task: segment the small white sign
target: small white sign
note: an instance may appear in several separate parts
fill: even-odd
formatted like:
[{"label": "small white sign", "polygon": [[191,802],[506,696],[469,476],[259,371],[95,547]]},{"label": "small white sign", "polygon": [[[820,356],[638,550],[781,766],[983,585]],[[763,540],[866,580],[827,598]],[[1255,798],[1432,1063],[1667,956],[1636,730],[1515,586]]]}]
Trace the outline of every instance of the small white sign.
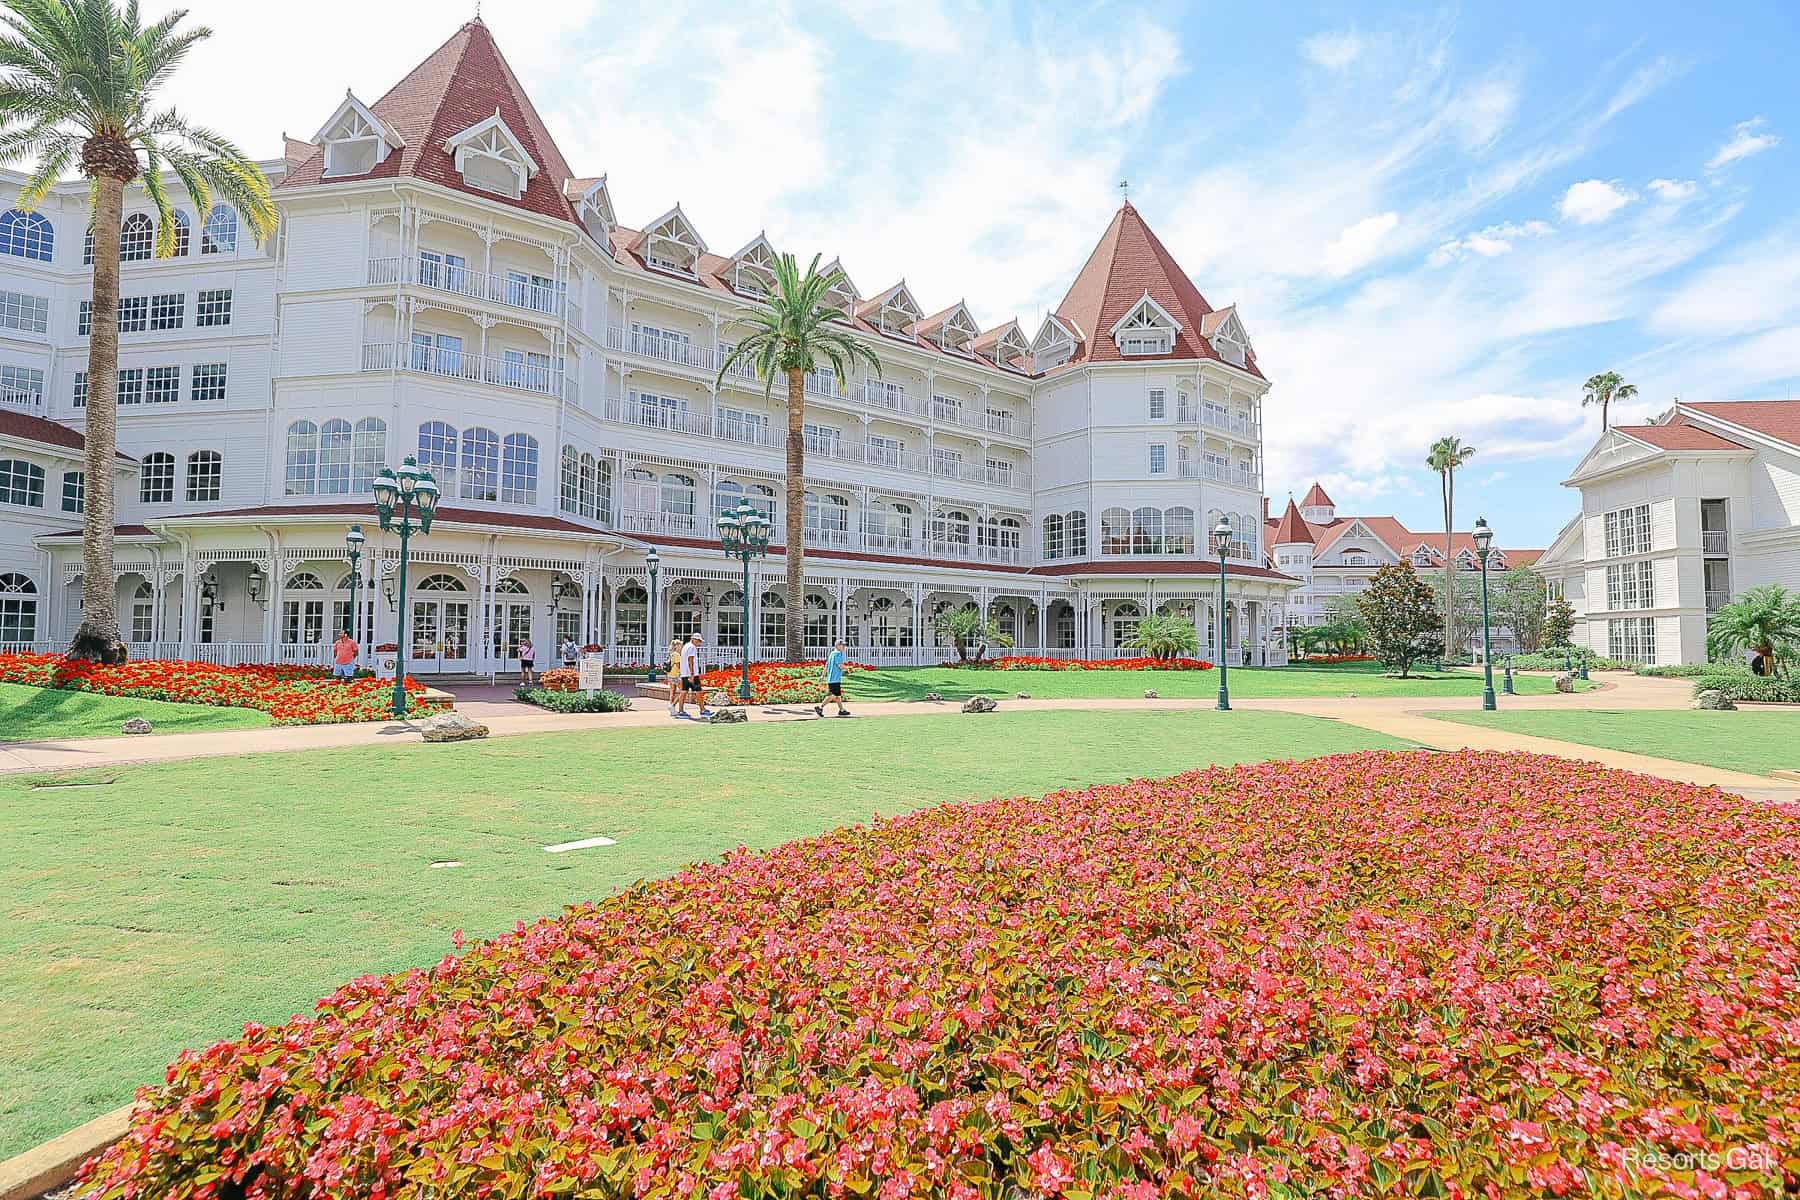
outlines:
[{"label": "small white sign", "polygon": [[590,655],[582,658],[578,663],[579,679],[579,687],[584,691],[591,693],[604,688],[604,658],[599,655]]},{"label": "small white sign", "polygon": [[610,846],[617,844],[615,840],[604,836],[596,836],[587,838],[544,846],[543,848],[547,853],[558,854],[574,850]]}]

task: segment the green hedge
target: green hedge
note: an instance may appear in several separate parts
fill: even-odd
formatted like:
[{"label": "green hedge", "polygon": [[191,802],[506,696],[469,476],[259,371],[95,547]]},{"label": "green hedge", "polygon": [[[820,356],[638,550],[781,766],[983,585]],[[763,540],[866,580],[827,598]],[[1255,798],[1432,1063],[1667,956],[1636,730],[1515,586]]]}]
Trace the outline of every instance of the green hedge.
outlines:
[{"label": "green hedge", "polygon": [[1634,673],[1641,676],[1686,678],[1708,676],[1752,677],[1748,668],[1741,664],[1717,663],[1699,663],[1695,664],[1677,664],[1665,666],[1639,666],[1634,669]]},{"label": "green hedge", "polygon": [[1787,703],[1800,703],[1800,681],[1792,678],[1760,677],[1745,673],[1740,675],[1720,675],[1702,676],[1695,679],[1695,695],[1703,690],[1714,689],[1723,692],[1726,698],[1735,701]]},{"label": "green hedge", "polygon": [[[1560,650],[1547,650],[1534,653],[1521,653],[1508,656],[1497,656],[1497,665],[1510,661],[1514,670],[1564,670],[1565,654]],[[1627,669],[1631,664],[1597,655],[1590,652],[1585,656],[1589,670],[1612,670]],[[1578,666],[1579,658],[1573,660]]]},{"label": "green hedge", "polygon": [[561,713],[621,712],[631,708],[631,699],[609,690],[596,691],[591,697],[583,691],[560,692],[538,687],[520,687],[514,690],[515,699]]}]

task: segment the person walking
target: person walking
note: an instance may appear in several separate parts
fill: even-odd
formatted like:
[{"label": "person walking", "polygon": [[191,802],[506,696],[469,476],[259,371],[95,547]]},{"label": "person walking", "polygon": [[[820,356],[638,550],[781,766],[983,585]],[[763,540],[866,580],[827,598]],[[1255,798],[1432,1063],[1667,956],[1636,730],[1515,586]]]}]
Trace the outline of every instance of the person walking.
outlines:
[{"label": "person walking", "polygon": [[334,678],[350,681],[354,679],[359,648],[357,643],[346,630],[341,630],[333,644],[333,661],[332,674]]},{"label": "person walking", "polygon": [[[836,717],[848,717],[852,715],[847,708],[843,694],[843,679],[846,660],[846,642],[839,639],[825,660],[824,670],[828,699],[836,702]],[[824,717],[824,704],[814,705],[815,715]]]},{"label": "person walking", "polygon": [[668,660],[665,672],[669,690],[669,712],[672,717],[678,715],[678,699],[680,698],[682,683],[681,669],[684,643],[677,637],[671,641],[668,651]]},{"label": "person walking", "polygon": [[528,687],[532,682],[535,663],[535,649],[529,636],[526,636],[515,649],[520,665],[520,684]]},{"label": "person walking", "polygon": [[561,647],[561,656],[564,668],[572,670],[577,668],[578,662],[578,647],[572,636],[566,636],[563,641]]},{"label": "person walking", "polygon": [[703,718],[709,716],[710,712],[705,706],[701,679],[702,671],[700,656],[702,639],[698,633],[694,633],[686,644],[682,646],[679,654],[680,688],[676,717],[684,719],[691,719],[685,708],[691,697],[699,706],[698,715]]}]

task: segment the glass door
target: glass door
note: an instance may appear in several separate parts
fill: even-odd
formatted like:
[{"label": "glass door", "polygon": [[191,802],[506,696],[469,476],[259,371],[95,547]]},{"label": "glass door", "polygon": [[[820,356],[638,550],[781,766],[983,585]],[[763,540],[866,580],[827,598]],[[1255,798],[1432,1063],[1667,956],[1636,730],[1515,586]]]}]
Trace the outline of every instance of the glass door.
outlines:
[{"label": "glass door", "polygon": [[467,670],[469,666],[469,636],[471,605],[468,600],[445,600],[433,598],[414,600],[411,638],[408,669],[417,674],[438,673]]}]

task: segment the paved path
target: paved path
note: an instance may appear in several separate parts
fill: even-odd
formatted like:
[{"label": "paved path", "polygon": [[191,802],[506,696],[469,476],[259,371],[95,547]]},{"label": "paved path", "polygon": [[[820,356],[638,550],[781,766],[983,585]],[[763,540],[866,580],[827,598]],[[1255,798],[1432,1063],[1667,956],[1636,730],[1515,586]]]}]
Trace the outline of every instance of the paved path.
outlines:
[{"label": "paved path", "polygon": [[[1613,767],[1704,785],[1715,785],[1762,799],[1800,800],[1800,787],[1763,776],[1430,718],[1429,713],[1479,710],[1479,697],[1460,698],[1404,697],[1242,699],[1233,703],[1238,710],[1285,712],[1336,720],[1438,749],[1523,750],[1599,762]],[[215,731],[163,735],[0,743],[0,774],[352,746],[413,744],[418,735],[413,724],[396,722]],[[496,737],[548,732],[672,726],[663,704],[641,699],[637,709],[622,714],[553,714],[511,701],[506,688],[461,688],[457,710],[485,724]],[[1692,686],[1684,680],[1606,673],[1601,688],[1571,696],[1551,695],[1506,697],[1507,709],[1679,709],[1687,706]],[[1047,699],[1001,699],[1005,711],[1162,711],[1213,708],[1211,699]],[[958,701],[856,703],[857,718],[958,715]],[[783,705],[752,708],[753,721],[816,720],[808,706]]]}]

